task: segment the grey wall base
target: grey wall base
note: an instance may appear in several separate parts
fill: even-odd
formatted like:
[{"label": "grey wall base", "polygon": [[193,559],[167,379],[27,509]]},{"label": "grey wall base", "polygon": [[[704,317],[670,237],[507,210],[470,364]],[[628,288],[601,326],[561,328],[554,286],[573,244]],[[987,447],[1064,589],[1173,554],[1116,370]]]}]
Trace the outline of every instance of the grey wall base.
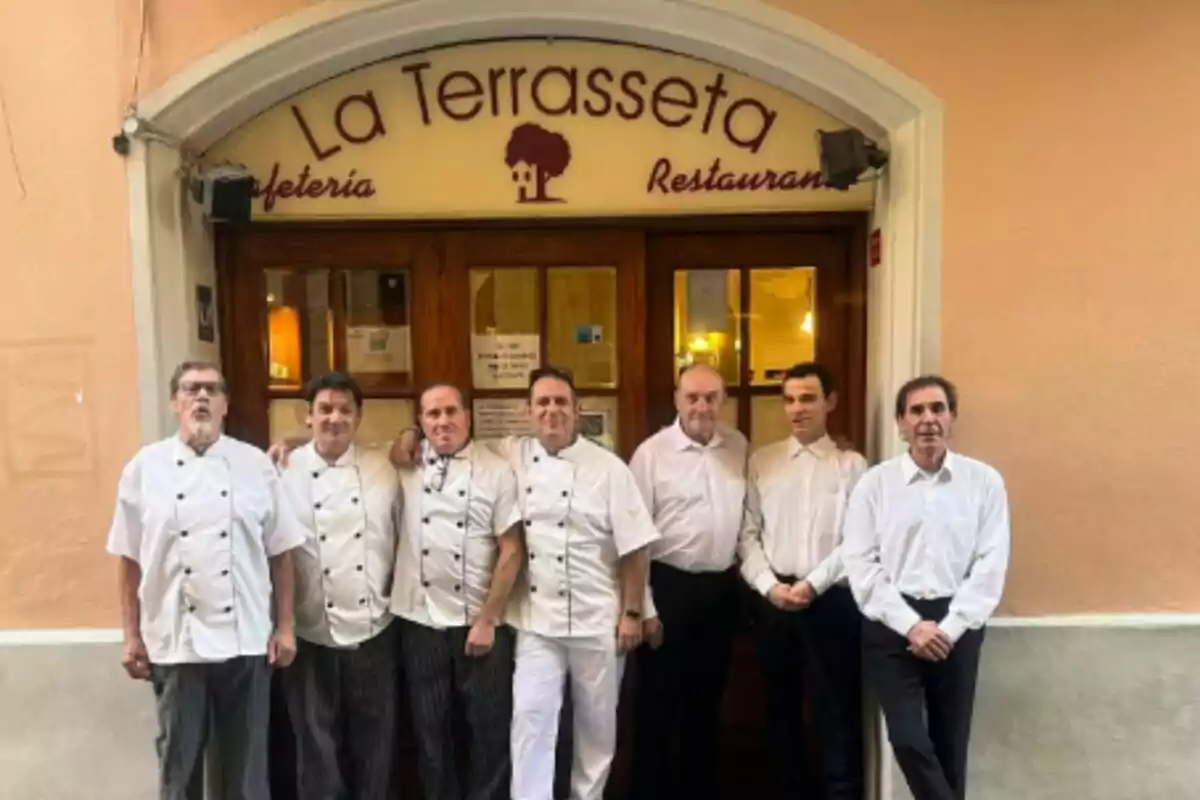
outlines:
[{"label": "grey wall base", "polygon": [[0,797],[18,800],[150,800],[157,796],[154,742],[156,732],[153,693],[149,683],[131,681],[120,668],[121,650],[119,645],[83,644],[77,645],[0,647]]},{"label": "grey wall base", "polygon": [[[1196,719],[1200,695],[1200,627],[1152,629],[1118,628],[992,627],[985,643],[973,733],[968,796],[973,800],[1173,800],[1200,797],[1200,720]],[[128,680],[120,669],[118,645],[0,646],[0,797],[27,800],[148,800],[156,796],[154,703],[149,685]],[[895,770],[893,800],[912,800],[901,775]]]},{"label": "grey wall base", "polygon": [[[1200,719],[1196,718],[1200,692],[1200,627],[1145,629],[1109,627],[1068,628],[992,626],[987,635],[977,693],[968,778],[968,797],[972,800],[1174,800],[1200,797]],[[899,769],[893,769],[894,800],[912,800]]]}]

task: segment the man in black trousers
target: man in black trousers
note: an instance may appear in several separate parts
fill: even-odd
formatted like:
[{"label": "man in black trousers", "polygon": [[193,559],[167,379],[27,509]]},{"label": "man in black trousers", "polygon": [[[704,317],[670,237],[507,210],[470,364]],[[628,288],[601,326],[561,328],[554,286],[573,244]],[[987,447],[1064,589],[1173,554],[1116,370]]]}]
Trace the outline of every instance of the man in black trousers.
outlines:
[{"label": "man in black trousers", "polygon": [[649,620],[649,645],[638,650],[638,679],[632,797],[639,800],[685,797],[695,800],[721,797],[716,768],[720,705],[725,687],[739,608],[736,551],[743,501],[747,442],[739,432],[717,425],[718,413],[726,392],[721,376],[710,367],[696,365],[682,372],[676,394],[677,420],[645,441],[634,454],[630,467],[662,538],[653,547],[649,582],[660,622]]},{"label": "man in black trousers", "polygon": [[[782,409],[791,427],[790,437],[759,449],[749,460],[746,511],[740,546],[743,578],[761,595],[755,604],[755,632],[769,699],[769,742],[775,790],[784,800],[819,798],[862,800],[864,791],[861,677],[861,619],[845,579],[841,550],[841,525],[850,492],[867,467],[862,454],[840,448],[827,433],[827,418],[838,402],[833,376],[826,367],[812,362],[794,365],[785,375],[781,390]],[[807,736],[805,711],[811,705],[818,741]],[[810,773],[815,751],[820,753],[820,776]],[[810,704],[806,702],[806,676],[812,691]]]},{"label": "man in black trousers", "polygon": [[909,447],[907,453],[876,466],[863,477],[852,497],[845,525],[845,554],[854,595],[867,621],[864,627],[865,670],[880,699],[894,752],[915,800],[964,800],[968,747],[977,673],[985,623],[997,607],[1003,590],[1010,548],[1008,503],[1003,479],[993,467],[950,451],[947,446],[959,407],[955,386],[941,376],[924,376],[908,382],[896,395],[895,418]]}]

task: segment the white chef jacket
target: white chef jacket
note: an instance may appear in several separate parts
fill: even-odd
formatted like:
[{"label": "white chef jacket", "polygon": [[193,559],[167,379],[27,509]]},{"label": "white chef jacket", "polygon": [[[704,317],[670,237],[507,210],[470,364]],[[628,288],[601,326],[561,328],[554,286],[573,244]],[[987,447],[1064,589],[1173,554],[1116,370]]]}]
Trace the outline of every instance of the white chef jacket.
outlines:
[{"label": "white chef jacket", "polygon": [[844,550],[852,588],[863,615],[905,635],[921,618],[905,601],[902,594],[917,599],[952,598],[948,612],[938,626],[955,642],[968,629],[982,628],[997,606],[1002,595],[1010,551],[1010,528],[1006,489],[1000,474],[987,464],[949,451],[936,475],[922,471],[908,453],[875,466],[862,478],[851,499],[846,518]]},{"label": "white chef jacket", "polygon": [[290,504],[307,535],[296,555],[296,634],[306,641],[330,647],[353,647],[381,632],[392,621],[389,609],[396,534],[392,511],[398,484],[396,471],[384,453],[353,445],[331,465],[319,454],[313,441],[293,452],[282,478]]},{"label": "white chef jacket", "polygon": [[509,463],[490,450],[470,442],[454,456],[439,457],[427,441],[422,444],[421,461],[417,468],[401,473],[402,511],[392,606],[393,613],[418,624],[438,628],[472,625],[486,604],[498,552],[497,539],[521,520],[516,500],[516,480]]},{"label": "white chef jacket", "polygon": [[199,455],[176,436],[143,447],[123,470],[107,546],[109,553],[131,559],[140,565],[141,632],[152,664],[215,662],[235,657],[265,655],[273,628],[272,584],[268,559],[298,547],[304,540],[303,531],[284,498],[280,479],[265,452],[224,435]]},{"label": "white chef jacket", "polygon": [[818,596],[845,577],[841,545],[844,514],[853,487],[867,469],[865,458],[856,452],[840,450],[830,437],[824,436],[807,446],[791,436],[758,450],[750,459],[746,509],[739,548],[744,579],[765,596],[776,583],[778,574],[809,581]]},{"label": "white chef jacket", "polygon": [[746,489],[747,440],[739,431],[720,426],[707,444],[698,443],[687,436],[677,418],[675,423],[661,430],[642,443],[634,453],[630,466],[657,529],[662,537],[652,545],[652,558],[681,570],[692,572],[714,572],[727,570],[735,563]]},{"label": "white chef jacket", "polygon": [[[535,437],[510,437],[493,444],[514,468],[526,540],[527,568],[523,581],[515,592],[510,620],[517,629],[547,637],[569,637],[614,636],[622,613],[618,569],[619,558],[654,543],[659,537],[630,469],[612,452],[581,437],[555,455],[549,454]],[[642,616],[653,616],[652,606],[646,604]]]}]

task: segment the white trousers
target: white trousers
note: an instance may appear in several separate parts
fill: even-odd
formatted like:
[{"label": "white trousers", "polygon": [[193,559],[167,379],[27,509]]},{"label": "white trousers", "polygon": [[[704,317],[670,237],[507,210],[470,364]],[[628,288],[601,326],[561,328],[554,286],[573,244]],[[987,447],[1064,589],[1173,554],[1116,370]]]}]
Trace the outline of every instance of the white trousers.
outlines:
[{"label": "white trousers", "polygon": [[556,747],[565,676],[570,676],[573,705],[573,753],[570,800],[601,800],[615,750],[617,735],[617,709],[625,657],[617,655],[615,636],[576,638],[549,638],[519,631],[516,650],[511,738],[512,773],[511,800],[553,800]]}]

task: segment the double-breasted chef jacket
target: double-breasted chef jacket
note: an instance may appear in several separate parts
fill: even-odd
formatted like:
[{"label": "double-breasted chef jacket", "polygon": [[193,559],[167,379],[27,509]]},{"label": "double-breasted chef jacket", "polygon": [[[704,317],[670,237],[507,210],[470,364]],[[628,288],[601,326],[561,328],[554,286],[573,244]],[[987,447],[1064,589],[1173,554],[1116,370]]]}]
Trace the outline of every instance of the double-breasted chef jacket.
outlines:
[{"label": "double-breasted chef jacket", "polygon": [[497,554],[497,538],[510,530],[521,520],[516,501],[516,480],[511,466],[494,452],[471,442],[453,456],[439,456],[427,441],[422,444],[419,467],[401,474],[400,545],[396,560],[395,583],[391,607],[394,614],[412,622],[440,629],[473,625],[487,601]]},{"label": "double-breasted chef jacket", "polygon": [[[509,622],[518,629],[546,637],[579,637],[614,636],[623,609],[617,567],[620,558],[660,539],[630,470],[615,454],[582,437],[552,456],[534,437],[510,437],[493,443],[516,473],[518,502],[525,531],[527,569],[510,605]],[[647,593],[642,616],[654,616],[653,606]]]},{"label": "double-breasted chef jacket", "polygon": [[353,444],[332,464],[319,454],[313,441],[293,452],[282,476],[287,495],[306,537],[296,556],[296,635],[309,642],[330,647],[354,647],[383,631],[393,619],[389,610],[396,545],[396,532],[392,509],[398,486],[397,473],[384,452]]},{"label": "double-breasted chef jacket", "polygon": [[123,470],[107,546],[108,552],[136,561],[140,567],[141,632],[152,664],[220,662],[241,656],[265,656],[273,629],[273,599],[269,560],[304,543],[304,532],[285,500],[280,479],[270,459],[260,449],[223,435],[200,455],[176,435],[143,447]]}]

